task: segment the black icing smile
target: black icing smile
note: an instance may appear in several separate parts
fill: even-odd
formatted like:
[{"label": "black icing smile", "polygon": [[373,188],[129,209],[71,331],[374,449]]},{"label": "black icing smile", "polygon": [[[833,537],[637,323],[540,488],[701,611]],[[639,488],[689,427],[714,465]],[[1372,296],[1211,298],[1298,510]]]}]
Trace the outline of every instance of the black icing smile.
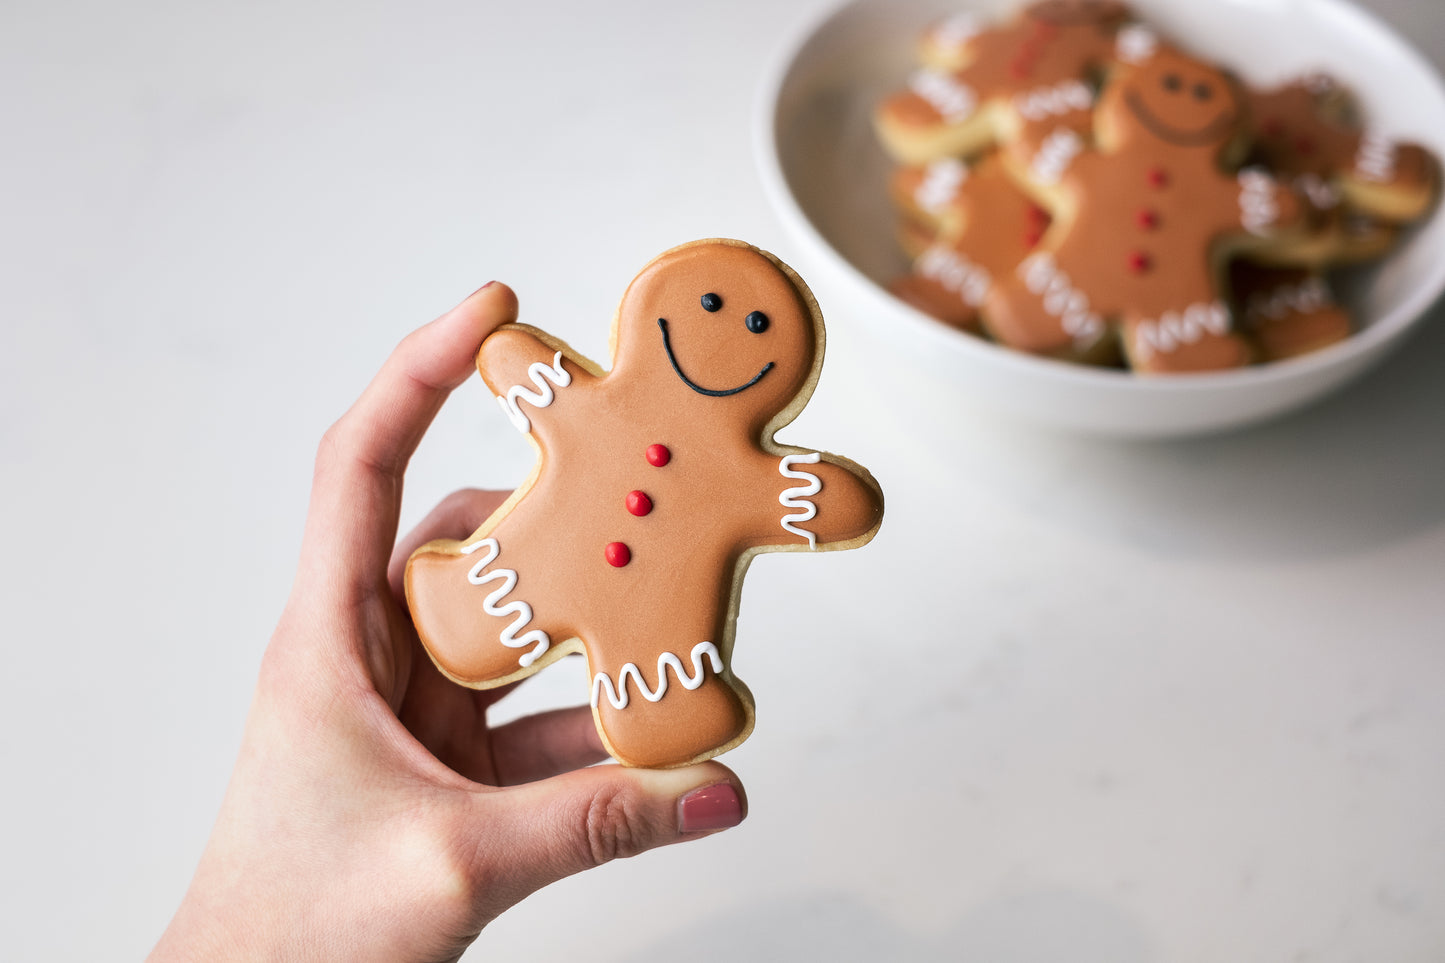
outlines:
[{"label": "black icing smile", "polygon": [[774,366],[774,362],[770,361],[752,378],[744,384],[728,389],[712,389],[701,387],[690,379],[683,371],[676,359],[671,347],[667,323],[665,319],[659,318],[658,323],[662,333],[663,345],[670,363],[680,379],[692,390],[706,396],[715,397],[724,397],[737,394],[758,383]]},{"label": "black icing smile", "polygon": [[1235,110],[1218,116],[1205,127],[1192,130],[1175,127],[1162,120],[1149,109],[1132,89],[1126,92],[1126,104],[1147,129],[1164,141],[1182,146],[1206,146],[1217,142],[1225,136],[1236,122],[1237,116]]}]

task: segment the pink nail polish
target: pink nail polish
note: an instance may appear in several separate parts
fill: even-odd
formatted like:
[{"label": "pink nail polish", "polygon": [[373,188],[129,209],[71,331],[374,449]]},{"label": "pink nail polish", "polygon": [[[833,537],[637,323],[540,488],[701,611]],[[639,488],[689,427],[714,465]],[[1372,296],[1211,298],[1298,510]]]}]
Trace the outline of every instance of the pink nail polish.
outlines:
[{"label": "pink nail polish", "polygon": [[685,834],[712,831],[730,828],[739,824],[743,818],[741,799],[733,785],[726,783],[721,783],[694,790],[681,797],[678,804],[679,831]]}]

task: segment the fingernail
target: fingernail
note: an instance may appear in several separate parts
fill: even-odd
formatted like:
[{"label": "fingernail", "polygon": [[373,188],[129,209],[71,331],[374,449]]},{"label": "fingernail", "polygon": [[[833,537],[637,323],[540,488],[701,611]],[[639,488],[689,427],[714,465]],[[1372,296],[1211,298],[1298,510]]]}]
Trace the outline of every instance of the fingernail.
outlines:
[{"label": "fingernail", "polygon": [[679,831],[685,834],[712,831],[730,828],[739,824],[743,818],[741,800],[735,788],[729,783],[721,783],[694,790],[681,797],[678,804]]}]

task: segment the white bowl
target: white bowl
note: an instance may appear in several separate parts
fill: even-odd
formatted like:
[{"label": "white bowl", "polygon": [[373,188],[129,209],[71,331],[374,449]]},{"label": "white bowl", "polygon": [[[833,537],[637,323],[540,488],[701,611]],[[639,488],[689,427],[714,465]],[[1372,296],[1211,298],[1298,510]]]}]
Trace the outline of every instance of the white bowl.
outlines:
[{"label": "white bowl", "polygon": [[[879,98],[902,85],[912,65],[915,39],[927,23],[965,8],[996,16],[1016,6],[1013,0],[854,0],[835,9],[787,50],[761,92],[755,141],[761,176],[770,201],[803,250],[803,272],[817,290],[834,333],[876,339],[874,354],[886,354],[907,371],[955,387],[959,394],[1048,426],[1120,436],[1165,437],[1221,430],[1264,419],[1303,405],[1348,382],[1398,345],[1445,288],[1445,216],[1438,207],[1381,265],[1353,273],[1340,294],[1363,328],[1347,341],[1298,359],[1218,373],[1146,378],[1023,355],[951,329],[892,297],[881,285],[907,268],[894,240],[894,217],[885,190],[890,163],[873,136],[869,114]],[[1373,129],[1418,142],[1445,157],[1445,85],[1423,57],[1376,17],[1344,0],[1133,0],[1139,14],[1191,50],[1229,66],[1248,83],[1267,84],[1323,69],[1353,88]]]}]

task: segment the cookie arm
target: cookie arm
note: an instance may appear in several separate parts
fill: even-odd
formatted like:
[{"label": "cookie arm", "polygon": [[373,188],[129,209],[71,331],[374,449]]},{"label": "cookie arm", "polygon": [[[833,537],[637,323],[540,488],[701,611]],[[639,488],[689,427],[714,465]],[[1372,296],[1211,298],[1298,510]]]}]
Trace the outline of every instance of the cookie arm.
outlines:
[{"label": "cookie arm", "polygon": [[1341,187],[1347,200],[1359,211],[1392,223],[1404,223],[1422,216],[1430,208],[1439,192],[1441,179],[1439,162],[1428,150],[1416,144],[1397,143],[1375,132],[1367,132],[1361,136],[1351,167],[1341,177]]},{"label": "cookie arm", "polygon": [[1266,172],[1263,168],[1251,166],[1240,170],[1237,177],[1238,183],[1237,225],[1249,234],[1266,241],[1276,239],[1282,234],[1303,226],[1307,211],[1295,191]]},{"label": "cookie arm", "polygon": [[575,392],[578,385],[597,379],[596,375],[562,343],[529,326],[513,324],[500,329],[483,342],[476,359],[477,368],[506,416],[518,430],[526,433],[534,431],[533,420],[554,402],[561,391]]},{"label": "cookie arm", "polygon": [[766,543],[800,549],[836,549],[857,547],[869,541],[881,523],[883,511],[882,491],[866,469],[840,456],[824,453],[793,450],[780,455],[775,469],[782,482],[776,504],[767,510],[771,522],[764,537]]}]

